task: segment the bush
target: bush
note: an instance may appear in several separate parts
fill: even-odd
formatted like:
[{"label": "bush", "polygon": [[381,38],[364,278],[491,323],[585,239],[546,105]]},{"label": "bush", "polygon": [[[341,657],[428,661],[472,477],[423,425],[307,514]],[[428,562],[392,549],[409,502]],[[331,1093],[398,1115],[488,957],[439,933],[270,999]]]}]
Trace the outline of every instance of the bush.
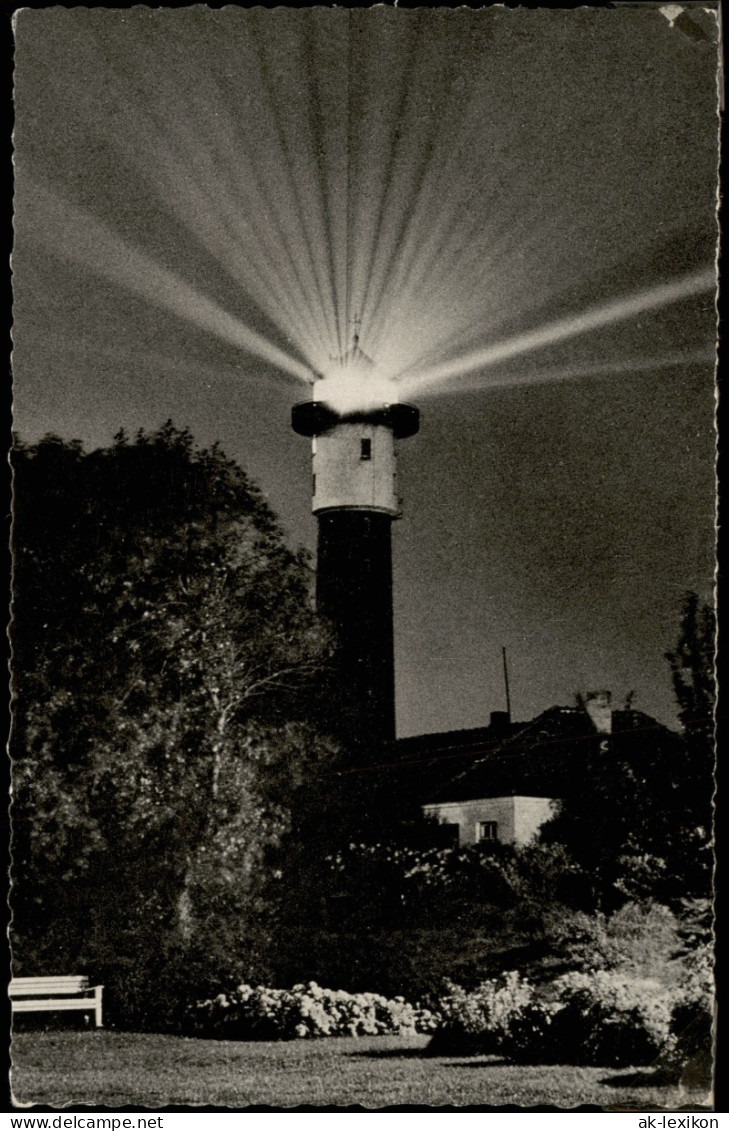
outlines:
[{"label": "bush", "polygon": [[470,992],[455,986],[441,1004],[441,1021],[428,1049],[432,1054],[455,1053],[501,1054],[523,1063],[559,1063],[615,1067],[653,1063],[672,1044],[671,1027],[673,1002],[668,991],[655,980],[635,978],[625,974],[601,971],[589,973],[572,973],[559,978],[540,993],[515,972],[487,982]]},{"label": "bush", "polygon": [[462,921],[473,913],[474,907],[501,909],[516,905],[517,899],[508,871],[513,854],[511,846],[488,844],[463,848],[416,848],[387,843],[365,844],[352,843],[327,856],[322,869],[327,925],[334,930],[387,929],[448,926]]},{"label": "bush", "polygon": [[628,902],[606,919],[603,952],[607,968],[631,972],[634,976],[657,978],[668,985],[676,981],[675,957],[680,938],[677,919],[673,912],[666,906],[649,901],[645,903]]},{"label": "bush", "polygon": [[190,1027],[196,1035],[220,1037],[243,1040],[275,1040],[333,1036],[356,1036],[432,1032],[439,1020],[430,1011],[413,1006],[402,998],[388,999],[381,995],[372,993],[353,994],[343,990],[330,990],[311,982],[296,985],[290,990],[243,984],[228,994],[221,993],[214,998],[198,1003],[191,1012]]},{"label": "bush", "polygon": [[528,971],[530,978],[537,982],[553,982],[556,977],[575,971],[607,970],[628,973],[632,977],[656,978],[666,985],[673,985],[682,973],[675,958],[680,939],[676,918],[669,908],[655,903],[627,903],[609,916],[599,912],[592,914],[571,910],[557,904],[545,907],[543,915],[544,936],[548,944],[544,959],[539,966]]},{"label": "bush", "polygon": [[591,973],[573,973],[557,979],[543,999],[530,1003],[529,1008],[515,1017],[501,1046],[503,1052],[516,1060],[535,1063],[560,1063],[618,1067],[653,1063],[671,1042],[672,1002],[670,992],[653,979],[635,978],[620,972],[599,971]]},{"label": "bush", "polygon": [[[448,994],[453,982],[470,990],[502,971],[519,968],[533,979],[543,961],[546,945],[540,931],[540,922],[517,912],[474,909],[470,923],[425,928],[417,925],[393,930],[362,927],[345,931],[300,928],[282,933],[269,973],[236,979],[285,986],[312,979],[323,985],[344,987],[351,992],[374,991],[391,999],[400,994],[410,1001],[420,1001],[429,1006]],[[557,973],[571,968],[561,961]],[[231,978],[216,984],[236,984]]]},{"label": "bush", "polygon": [[522,979],[517,972],[511,971],[501,978],[485,981],[473,990],[467,991],[457,986],[452,986],[450,992],[440,1003],[441,1020],[428,1050],[431,1054],[452,1053],[495,1053],[500,1051],[510,1029],[531,1003],[534,991],[529,983]]},{"label": "bush", "polygon": [[668,1077],[678,1079],[686,1074],[693,1075],[705,1087],[711,1087],[713,1056],[712,1052],[715,990],[712,949],[704,943],[692,953],[684,956],[684,963],[687,968],[685,977],[679,985],[671,1016],[671,1029],[673,1041],[663,1059],[661,1068]]}]

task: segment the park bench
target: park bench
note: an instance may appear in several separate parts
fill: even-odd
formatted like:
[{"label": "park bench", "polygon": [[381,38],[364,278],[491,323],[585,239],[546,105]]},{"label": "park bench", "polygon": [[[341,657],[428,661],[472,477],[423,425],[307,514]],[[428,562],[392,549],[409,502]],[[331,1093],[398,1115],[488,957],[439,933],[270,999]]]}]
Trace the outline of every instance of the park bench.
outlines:
[{"label": "park bench", "polygon": [[103,985],[90,986],[88,977],[76,975],[69,976],[31,977],[12,978],[9,988],[9,993],[13,1013],[47,1011],[61,1011],[78,1010],[95,1014],[95,1027],[102,1027],[102,1001]]}]

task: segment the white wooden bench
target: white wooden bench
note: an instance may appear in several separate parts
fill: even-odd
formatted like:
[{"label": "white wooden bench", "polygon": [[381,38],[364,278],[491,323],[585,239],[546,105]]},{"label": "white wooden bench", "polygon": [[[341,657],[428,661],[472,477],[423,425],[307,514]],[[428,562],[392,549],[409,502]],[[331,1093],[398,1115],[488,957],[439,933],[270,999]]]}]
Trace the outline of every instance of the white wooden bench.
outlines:
[{"label": "white wooden bench", "polygon": [[90,986],[88,977],[76,975],[65,976],[13,978],[8,989],[13,1013],[27,1012],[83,1010],[87,1013],[94,1013],[96,1027],[102,1027],[102,1000],[103,986]]}]

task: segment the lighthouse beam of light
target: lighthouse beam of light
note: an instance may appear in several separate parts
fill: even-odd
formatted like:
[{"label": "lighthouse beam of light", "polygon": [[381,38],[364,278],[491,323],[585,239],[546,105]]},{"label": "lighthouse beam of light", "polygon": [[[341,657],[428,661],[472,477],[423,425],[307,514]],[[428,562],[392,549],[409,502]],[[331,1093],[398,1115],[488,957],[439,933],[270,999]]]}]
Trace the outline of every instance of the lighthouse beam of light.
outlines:
[{"label": "lighthouse beam of light", "polygon": [[716,349],[703,348],[692,350],[679,350],[658,356],[641,356],[633,358],[618,358],[607,361],[532,369],[518,373],[501,373],[497,370],[489,370],[487,374],[474,372],[466,376],[451,390],[436,384],[430,385],[419,391],[419,398],[443,395],[446,391],[473,392],[500,387],[512,387],[523,385],[551,384],[564,381],[606,376],[613,377],[629,374],[640,374],[716,361]]},{"label": "lighthouse beam of light", "polygon": [[[301,248],[301,223],[291,222],[291,211],[279,203],[282,167],[272,162],[266,145],[266,159],[247,134],[236,103],[226,100],[212,73],[205,75],[205,83],[194,73],[177,76],[175,84],[157,75],[154,92],[145,96],[142,74],[133,72],[135,81],[128,81],[106,57],[107,90],[114,101],[114,146],[133,166],[155,196],[185,225],[194,240],[202,244],[239,288],[249,295],[286,337],[292,335],[306,358],[328,356],[327,309],[333,309],[333,302],[322,297],[318,271],[312,271]],[[269,93],[264,90],[257,54],[245,43],[247,74],[263,92],[258,105],[265,137],[277,134]],[[174,111],[181,101],[188,107],[184,118]],[[292,176],[288,169],[286,200],[291,197]],[[141,55],[132,57],[143,69],[145,41]],[[200,100],[200,89],[205,89],[207,98]]]},{"label": "lighthouse beam of light", "polygon": [[28,194],[20,217],[27,227],[29,238],[40,240],[60,257],[78,263],[91,272],[168,311],[187,322],[307,383],[311,381],[311,369],[279,348],[208,298],[173,272],[155,263],[145,254],[134,248],[86,210],[62,200],[46,187],[36,183]]},{"label": "lighthouse beam of light", "polygon": [[408,392],[416,392],[434,385],[445,383],[474,371],[491,368],[502,362],[598,329],[616,324],[716,288],[716,271],[712,268],[694,272],[681,278],[593,308],[578,315],[560,320],[493,345],[453,359],[416,373],[405,371],[399,375],[398,383]]},{"label": "lighthouse beam of light", "polygon": [[[512,90],[472,48],[473,25],[447,19],[433,38],[425,17],[337,10],[227,10],[226,17],[193,7],[182,22],[154,21],[125,30],[125,52],[108,25],[78,28],[75,50],[104,76],[103,93],[73,118],[76,144],[100,131],[121,161],[107,164],[111,201],[126,187],[118,177],[131,167],[139,179],[123,197],[125,233],[131,230],[134,201],[149,190],[190,236],[189,248],[169,243],[177,234],[160,225],[151,236],[141,207],[137,235],[120,235],[83,208],[84,182],[68,184],[66,203],[38,194],[21,208],[37,215],[35,236],[63,255],[300,380],[324,376],[372,391],[376,377],[379,396],[443,386],[464,374],[496,369],[497,364],[716,286],[713,272],[699,273],[497,341],[505,326],[525,325],[536,298],[576,289],[601,263],[608,266],[628,240],[633,248],[645,226],[625,185],[596,212],[593,200],[574,193],[574,156],[586,184],[624,145],[612,132],[600,134],[605,148],[545,148],[538,124],[544,117],[537,87],[519,86],[519,108],[512,109]],[[220,271],[215,290],[233,281],[231,304],[260,312],[275,338],[253,329],[199,290],[200,266],[194,258],[201,248]],[[362,346],[377,363],[377,373],[351,375],[331,359],[346,355],[356,314],[362,324]],[[511,112],[533,125],[523,136],[508,127]],[[64,107],[63,70],[47,76]],[[182,276],[164,267],[168,255],[187,266]],[[103,206],[104,192],[87,200],[91,213]],[[387,391],[381,379],[400,381]]]},{"label": "lighthouse beam of light", "polygon": [[[298,35],[274,41],[257,17],[251,22],[249,62],[260,95],[259,108],[264,124],[264,144],[253,145],[251,165],[265,165],[269,170],[269,194],[274,201],[279,194],[279,185],[285,186],[278,212],[282,240],[298,290],[304,297],[311,289],[317,312],[314,316],[329,342],[342,339],[337,298],[337,259],[334,246],[335,230],[327,197],[326,179],[321,162],[332,156],[327,145],[322,159],[322,128],[316,117],[318,105],[313,78],[307,70],[304,47]],[[297,99],[289,100],[279,80],[284,66],[299,92]],[[245,137],[244,122],[239,118],[241,131]]]}]

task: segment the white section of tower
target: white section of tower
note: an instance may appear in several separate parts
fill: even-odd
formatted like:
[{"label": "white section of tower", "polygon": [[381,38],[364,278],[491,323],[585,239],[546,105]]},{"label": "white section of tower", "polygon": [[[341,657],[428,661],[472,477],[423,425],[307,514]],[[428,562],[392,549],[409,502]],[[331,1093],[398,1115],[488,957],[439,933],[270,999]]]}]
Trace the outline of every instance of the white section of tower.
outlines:
[{"label": "white section of tower", "polygon": [[353,420],[344,419],[331,428],[312,437],[312,461],[313,481],[312,510],[316,514],[329,510],[363,510],[397,516],[399,512],[397,489],[397,460],[393,429],[385,424],[365,419]]}]

